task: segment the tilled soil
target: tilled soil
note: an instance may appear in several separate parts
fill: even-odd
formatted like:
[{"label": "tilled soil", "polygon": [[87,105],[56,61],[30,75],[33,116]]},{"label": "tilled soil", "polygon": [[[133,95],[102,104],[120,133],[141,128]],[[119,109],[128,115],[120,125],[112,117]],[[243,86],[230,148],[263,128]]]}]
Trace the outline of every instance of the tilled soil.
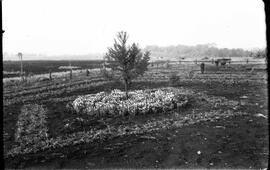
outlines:
[{"label": "tilled soil", "polygon": [[[13,160],[5,160],[6,167],[11,168],[55,169],[56,168],[74,169],[97,168],[257,168],[266,168],[268,164],[269,147],[268,118],[254,116],[259,113],[267,116],[268,106],[267,89],[266,85],[257,85],[241,84],[229,87],[225,87],[219,84],[184,84],[183,82],[182,86],[198,91],[202,91],[210,95],[223,96],[231,100],[237,100],[240,96],[245,95],[249,97],[248,105],[243,106],[239,109],[249,114],[245,116],[236,116],[213,121],[206,121],[178,128],[164,129],[146,134],[124,136],[102,141],[97,140],[92,143],[76,145],[30,155],[25,158],[17,158]],[[57,128],[57,119],[63,119],[67,117],[62,112],[56,109],[59,115],[56,115],[55,126],[50,129]],[[45,159],[46,155],[52,153],[58,156]],[[50,133],[56,136],[58,133]]]},{"label": "tilled soil", "polygon": [[213,122],[204,122],[176,129],[162,130],[158,132],[141,135],[135,135],[116,138],[109,141],[97,141],[91,144],[68,147],[61,151],[56,149],[55,152],[59,152],[64,156],[61,158],[54,159],[44,162],[41,160],[34,161],[36,157],[33,155],[31,159],[18,166],[24,168],[44,169],[63,168],[67,169],[104,168],[265,168],[268,164],[268,136],[267,121],[263,118],[259,118],[252,116],[239,116]]}]

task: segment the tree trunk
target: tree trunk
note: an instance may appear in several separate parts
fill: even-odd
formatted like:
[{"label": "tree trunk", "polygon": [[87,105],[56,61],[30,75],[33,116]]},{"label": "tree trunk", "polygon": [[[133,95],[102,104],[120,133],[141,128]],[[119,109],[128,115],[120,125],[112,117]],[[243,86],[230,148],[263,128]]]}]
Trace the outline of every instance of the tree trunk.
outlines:
[{"label": "tree trunk", "polygon": [[126,99],[128,99],[128,81],[129,80],[125,79],[124,82],[125,87]]},{"label": "tree trunk", "polygon": [[49,75],[49,79],[52,80],[52,74],[51,76],[52,72],[50,70]]},{"label": "tree trunk", "polygon": [[22,56],[21,59],[21,76],[22,82],[24,80],[23,75],[23,69]]}]

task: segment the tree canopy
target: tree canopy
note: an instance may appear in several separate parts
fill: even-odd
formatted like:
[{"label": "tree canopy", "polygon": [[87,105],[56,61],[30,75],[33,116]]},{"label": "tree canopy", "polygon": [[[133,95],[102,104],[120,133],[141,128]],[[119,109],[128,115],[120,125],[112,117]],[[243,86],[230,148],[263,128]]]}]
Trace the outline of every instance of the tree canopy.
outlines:
[{"label": "tree canopy", "polygon": [[136,43],[132,43],[132,45],[127,45],[128,36],[129,35],[125,32],[122,31],[117,34],[117,38],[114,41],[114,43],[112,47],[108,48],[108,51],[105,56],[106,64],[107,62],[106,67],[111,69],[111,71],[117,73],[115,74],[111,74],[111,77],[115,79],[120,79],[124,83],[127,97],[128,97],[128,90],[132,80],[133,79],[141,75],[147,70],[147,66],[149,65],[150,55],[150,51],[147,51],[143,53],[142,51]]},{"label": "tree canopy", "polygon": [[201,45],[191,46],[182,45],[172,46],[163,47],[155,46],[149,46],[145,47],[145,50],[151,50],[152,56],[152,58],[156,59],[160,59],[163,58],[164,60],[169,59],[176,59],[178,60],[182,58],[197,57],[202,57],[200,58],[207,57],[244,57],[249,56],[250,51],[244,50],[240,48],[233,49],[223,48],[218,48],[213,44],[199,44]]}]

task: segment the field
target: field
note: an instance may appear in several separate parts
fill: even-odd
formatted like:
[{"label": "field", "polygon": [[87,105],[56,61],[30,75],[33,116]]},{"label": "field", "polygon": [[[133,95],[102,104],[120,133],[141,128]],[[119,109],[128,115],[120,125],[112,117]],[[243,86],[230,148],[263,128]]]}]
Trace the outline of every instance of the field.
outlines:
[{"label": "field", "polygon": [[[188,65],[174,65],[167,68],[161,68],[151,67],[143,76],[135,79],[130,90],[161,88],[172,86],[183,91],[188,98],[188,104],[183,107],[177,109],[142,115],[97,117],[85,114],[79,114],[68,108],[79,95],[94,94],[102,91],[109,92],[114,89],[123,90],[123,86],[116,82],[105,80],[99,71],[92,71],[88,77],[84,72],[77,72],[70,81],[61,77],[54,78],[53,81],[35,82],[30,81],[23,84],[4,83],[3,95],[4,113],[3,119],[4,127],[3,131],[5,164],[6,168],[40,168],[47,169],[64,168],[68,169],[103,168],[257,168],[267,168],[269,153],[267,75],[264,64],[237,64],[221,67],[207,64],[205,74],[200,74],[199,65],[192,64]],[[178,74],[179,81],[172,83],[170,77],[172,73]],[[18,134],[25,136],[24,140],[32,144],[25,144],[17,138]],[[45,115],[40,119],[33,118],[29,113]],[[25,133],[19,133],[19,128],[26,129]],[[35,134],[35,128],[43,130]],[[246,99],[240,98],[246,95]],[[24,124],[19,124],[20,120]]]},{"label": "field", "polygon": [[[64,60],[55,60],[57,61],[49,60],[40,61],[30,60],[26,60],[28,61],[23,61],[23,69],[28,75],[29,73],[36,74],[40,74],[49,73],[49,69],[53,72],[61,72],[64,70],[59,68],[62,66],[69,66],[70,64],[73,66],[78,66],[82,69],[87,69],[85,68],[91,69],[100,67],[100,64],[104,61],[98,60],[90,60],[92,61],[86,60],[88,61],[81,60],[69,61],[71,62]],[[4,78],[9,77],[15,77],[20,75],[21,64],[20,61],[3,61],[3,65],[4,75],[3,73]]]}]

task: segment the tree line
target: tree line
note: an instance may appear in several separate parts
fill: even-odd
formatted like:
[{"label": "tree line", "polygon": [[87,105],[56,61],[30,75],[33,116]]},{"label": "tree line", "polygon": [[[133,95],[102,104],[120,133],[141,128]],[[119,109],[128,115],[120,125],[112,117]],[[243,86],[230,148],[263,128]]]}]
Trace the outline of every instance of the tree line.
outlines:
[{"label": "tree line", "polygon": [[156,57],[156,59],[179,59],[191,57],[248,57],[248,56],[252,57],[263,58],[266,56],[265,53],[265,49],[247,50],[246,50],[239,48],[234,49],[222,48],[218,48],[213,44],[200,44],[202,45],[190,46],[183,45],[171,46],[164,47],[154,46],[146,46],[144,50],[149,51],[151,51],[153,57]]}]

